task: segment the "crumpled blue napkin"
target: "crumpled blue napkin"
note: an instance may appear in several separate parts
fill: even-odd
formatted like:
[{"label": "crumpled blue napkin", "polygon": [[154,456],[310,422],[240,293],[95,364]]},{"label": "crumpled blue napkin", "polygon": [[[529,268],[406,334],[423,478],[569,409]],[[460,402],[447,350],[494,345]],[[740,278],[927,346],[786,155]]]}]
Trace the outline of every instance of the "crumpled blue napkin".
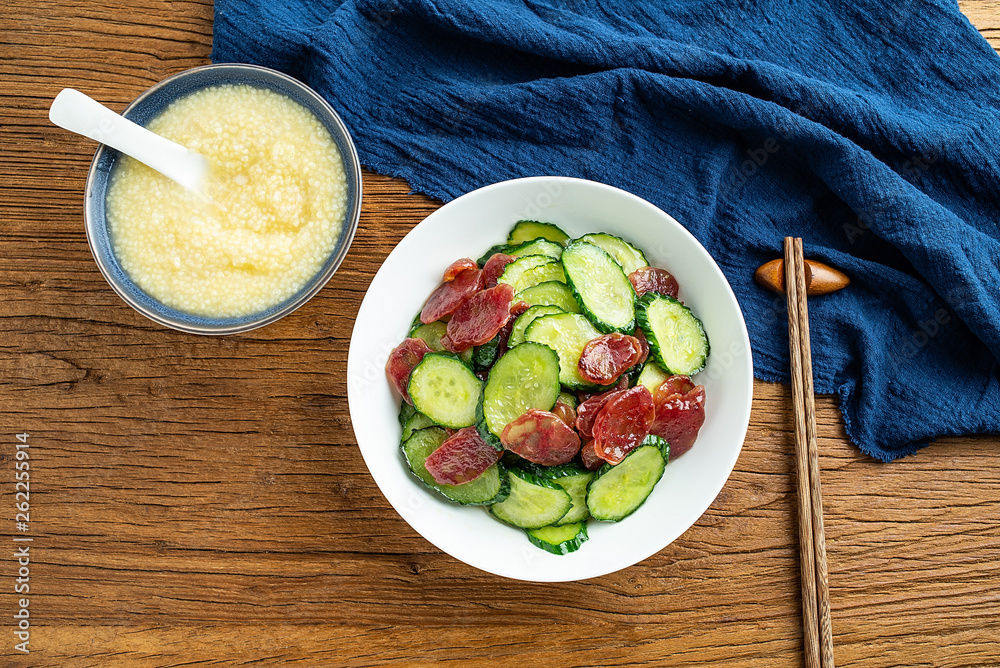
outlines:
[{"label": "crumpled blue napkin", "polygon": [[446,200],[495,181],[530,175],[559,174],[594,179],[629,190],[657,204],[684,224],[716,258],[733,287],[746,316],[759,379],[787,381],[789,366],[784,301],[752,282],[754,268],[780,255],[784,235],[802,236],[807,255],[843,269],[854,281],[849,289],[809,301],[816,391],[839,394],[848,434],[866,454],[887,461],[912,452],[943,434],[1000,433],[1000,59],[950,0],[916,2],[764,0],[735,3],[675,0],[216,0],[213,60],[251,62],[283,70],[311,84],[339,110],[357,142],[362,162],[376,171],[405,178],[415,190]]}]

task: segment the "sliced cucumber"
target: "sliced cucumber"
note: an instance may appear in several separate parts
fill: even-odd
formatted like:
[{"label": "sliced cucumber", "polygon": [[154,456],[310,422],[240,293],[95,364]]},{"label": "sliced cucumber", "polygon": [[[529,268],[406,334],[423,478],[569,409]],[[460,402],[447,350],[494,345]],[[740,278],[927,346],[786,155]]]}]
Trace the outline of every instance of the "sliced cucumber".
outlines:
[{"label": "sliced cucumber", "polygon": [[647,360],[637,380],[636,384],[645,386],[655,396],[656,391],[659,387],[670,375],[665,372],[652,360]]},{"label": "sliced cucumber", "polygon": [[634,387],[645,366],[645,362],[638,363],[627,369],[619,378],[623,377],[626,379],[628,387]]},{"label": "sliced cucumber", "polygon": [[549,281],[528,288],[515,295],[514,302],[523,301],[530,305],[549,305],[556,306],[569,313],[580,313],[580,308],[572,292],[565,282],[555,281]]},{"label": "sliced cucumber", "polygon": [[484,345],[475,347],[475,351],[472,358],[473,368],[477,371],[485,370],[492,366],[496,360],[500,347],[503,332],[502,331]]},{"label": "sliced cucumber", "polygon": [[584,521],[589,517],[589,511],[586,504],[586,496],[589,483],[597,474],[574,463],[555,466],[544,466],[525,461],[518,465],[521,469],[559,485],[570,494],[573,504],[568,513],[555,524],[560,525]]},{"label": "sliced cucumber", "polygon": [[526,530],[529,541],[536,546],[548,552],[558,555],[568,554],[579,549],[582,544],[588,540],[587,528],[585,522],[577,522],[568,524],[558,525]]},{"label": "sliced cucumber", "polygon": [[[665,470],[666,462],[661,438],[649,436],[644,443],[631,452],[616,466],[604,465],[589,485],[586,501],[591,516],[598,520],[616,522],[635,512],[646,500]],[[659,443],[649,440],[656,439]]]},{"label": "sliced cucumber", "polygon": [[559,380],[562,385],[571,389],[589,389],[595,387],[580,376],[578,365],[581,354],[587,342],[602,335],[582,314],[563,313],[539,317],[530,324],[525,333],[525,340],[545,345],[555,350],[559,358]]},{"label": "sliced cucumber", "polygon": [[[447,323],[440,321],[424,324],[418,323],[411,329],[410,336],[414,338],[419,338],[425,341],[432,351],[437,352],[447,352],[446,348],[442,345],[441,340],[447,332]],[[463,351],[458,355],[460,359],[468,364],[472,363],[473,350],[470,348]]]},{"label": "sliced cucumber", "polygon": [[616,262],[620,265],[627,276],[640,267],[650,266],[643,252],[631,244],[618,237],[604,233],[596,233],[583,236],[579,240],[598,246],[614,258]]},{"label": "sliced cucumber", "polygon": [[402,427],[401,442],[406,441],[415,431],[429,427],[436,426],[434,422],[424,414],[415,411],[407,420]]},{"label": "sliced cucumber", "polygon": [[503,449],[498,439],[507,424],[530,409],[551,410],[560,392],[559,373],[559,358],[554,350],[544,345],[526,342],[513,347],[500,358],[490,371],[476,415],[477,426],[483,439],[498,449]]},{"label": "sliced cucumber", "polygon": [[489,511],[499,519],[514,526],[527,529],[539,528],[556,523],[565,515],[573,503],[569,494],[557,484],[517,469],[509,469],[507,473],[511,491],[504,500],[491,506]]},{"label": "sliced cucumber", "polygon": [[569,236],[557,226],[551,223],[527,220],[521,220],[516,223],[510,232],[507,241],[508,245],[515,245],[539,238],[543,238],[564,246],[569,240]]},{"label": "sliced cucumber", "polygon": [[560,259],[563,249],[562,244],[553,242],[543,238],[538,238],[510,248],[506,253],[516,258],[532,255],[546,255],[554,259]]},{"label": "sliced cucumber", "polygon": [[510,333],[509,342],[509,346],[514,346],[524,341],[524,334],[527,328],[535,319],[544,315],[550,315],[565,312],[557,306],[543,305],[536,305],[530,307],[516,319]]},{"label": "sliced cucumber", "polygon": [[507,265],[499,278],[497,283],[506,283],[511,285],[516,293],[533,286],[550,281],[564,282],[564,274],[562,265],[559,261],[546,255],[528,255],[517,259]]},{"label": "sliced cucumber", "polygon": [[590,515],[586,501],[588,486],[597,473],[590,471],[582,471],[576,474],[553,478],[553,481],[569,493],[572,501],[572,506],[565,516],[555,524],[559,525],[585,521]]},{"label": "sliced cucumber", "polygon": [[664,371],[670,374],[692,375],[702,370],[705,366],[710,349],[708,337],[700,320],[683,304],[675,298],[655,293],[648,293],[639,300],[637,311],[637,319],[649,343],[651,355]]},{"label": "sliced cucumber", "polygon": [[411,472],[428,487],[436,491],[452,501],[465,505],[486,505],[496,503],[503,500],[509,490],[509,481],[504,468],[498,463],[491,466],[482,474],[474,480],[458,485],[438,484],[424,465],[426,458],[440,446],[448,436],[446,430],[436,427],[431,427],[415,431],[401,446],[405,458]]},{"label": "sliced cucumber", "polygon": [[593,244],[577,241],[566,248],[562,260],[567,281],[582,311],[602,333],[619,332],[630,335],[635,330],[635,291],[618,263],[605,251]]},{"label": "sliced cucumber", "polygon": [[414,338],[418,338],[424,341],[432,351],[441,352],[445,350],[441,342],[447,330],[447,323],[443,321],[437,321],[427,324],[418,323],[410,330],[410,337]]},{"label": "sliced cucumber", "polygon": [[427,416],[436,424],[454,429],[458,429],[475,424],[476,412],[482,389],[482,383],[468,366],[453,355],[440,353],[427,353],[411,374],[407,390],[417,411]]},{"label": "sliced cucumber", "polygon": [[561,392],[558,398],[558,402],[559,400],[575,409],[577,408],[578,404],[578,398],[574,395],[570,393],[566,392]]},{"label": "sliced cucumber", "polygon": [[409,403],[402,401],[400,406],[400,410],[398,416],[398,420],[401,427],[404,427],[408,419],[416,413],[416,410]]},{"label": "sliced cucumber", "polygon": [[513,247],[506,244],[497,244],[488,249],[477,261],[477,264],[482,268],[493,254],[500,253],[508,254]]}]

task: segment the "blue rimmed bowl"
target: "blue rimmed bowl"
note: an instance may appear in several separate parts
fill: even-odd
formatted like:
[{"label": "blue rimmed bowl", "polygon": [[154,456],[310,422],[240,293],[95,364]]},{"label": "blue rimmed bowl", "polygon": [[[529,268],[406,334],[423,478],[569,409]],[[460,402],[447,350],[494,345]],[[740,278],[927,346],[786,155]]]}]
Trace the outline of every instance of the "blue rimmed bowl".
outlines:
[{"label": "blue rimmed bowl", "polygon": [[313,113],[328,130],[341,155],[347,186],[345,213],[337,243],[320,270],[293,297],[262,311],[241,317],[215,318],[190,314],[165,305],[141,289],[122,267],[114,252],[106,215],[106,198],[111,175],[122,154],[102,144],[94,156],[86,183],[84,215],[87,239],[98,267],[114,291],[133,308],[150,319],[167,327],[195,334],[220,335],[244,332],[272,323],[303,305],[327,283],[345,258],[359,222],[362,194],[361,169],[354,144],[343,121],[326,101],[306,85],[278,71],[247,64],[216,64],[190,69],[165,79],[144,92],[123,111],[123,116],[144,126],[168,107],[174,100],[204,88],[226,84],[243,84],[284,94]]}]

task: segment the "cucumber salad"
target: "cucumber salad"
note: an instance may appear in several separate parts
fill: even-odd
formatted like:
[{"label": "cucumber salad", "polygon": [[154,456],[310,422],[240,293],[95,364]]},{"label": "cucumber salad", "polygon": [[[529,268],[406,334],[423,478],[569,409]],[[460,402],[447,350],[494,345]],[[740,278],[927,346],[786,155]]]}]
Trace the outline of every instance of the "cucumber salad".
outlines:
[{"label": "cucumber salad", "polygon": [[505,243],[492,247],[480,259],[462,258],[451,264],[413,323],[408,336],[390,355],[385,371],[401,397],[401,451],[410,470],[428,488],[457,504],[485,506],[496,519],[525,531],[529,542],[555,555],[576,551],[587,539],[587,520],[618,522],[636,511],[651,493],[670,460],[691,448],[704,421],[705,391],[691,379],[705,367],[710,346],[702,323],[678,297],[679,284],[667,270],[650,266],[642,250],[622,239],[599,231],[573,239],[551,222],[519,221]]}]

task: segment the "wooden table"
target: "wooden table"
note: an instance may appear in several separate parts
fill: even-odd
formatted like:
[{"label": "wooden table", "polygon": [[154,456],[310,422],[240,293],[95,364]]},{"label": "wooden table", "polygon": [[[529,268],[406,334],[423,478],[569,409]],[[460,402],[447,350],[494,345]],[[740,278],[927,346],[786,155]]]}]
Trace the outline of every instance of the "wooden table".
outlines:
[{"label": "wooden table", "polygon": [[[0,501],[0,666],[300,665],[305,666],[797,666],[802,660],[790,404],[786,386],[757,383],[747,442],[728,484],[698,523],[665,550],[630,569],[591,581],[549,585],[521,583],[484,574],[435,550],[392,510],[370,478],[355,443],[346,403],[346,357],[354,316],[372,275],[395,243],[439,203],[409,193],[403,182],[367,173],[361,229],[343,266],[323,292],[292,316],[249,334],[219,338],[189,336],[156,326],[120,302],[91,260],[82,225],[82,189],[94,145],[51,126],[45,117],[50,99],[65,85],[79,88],[119,109],[151,84],[175,72],[209,62],[212,10],[209,2],[17,0],[0,10],[0,186]],[[848,442],[833,398],[818,400],[836,658],[840,667],[1000,666],[1000,478],[996,438],[949,438],[891,466],[870,461]],[[19,533],[14,522],[14,474],[19,433],[30,433],[30,530]],[[987,36],[1000,37],[1000,4],[966,1],[962,7]],[[15,649],[18,601],[30,599],[30,655]],[[17,549],[29,546],[29,594],[16,594]]]}]

